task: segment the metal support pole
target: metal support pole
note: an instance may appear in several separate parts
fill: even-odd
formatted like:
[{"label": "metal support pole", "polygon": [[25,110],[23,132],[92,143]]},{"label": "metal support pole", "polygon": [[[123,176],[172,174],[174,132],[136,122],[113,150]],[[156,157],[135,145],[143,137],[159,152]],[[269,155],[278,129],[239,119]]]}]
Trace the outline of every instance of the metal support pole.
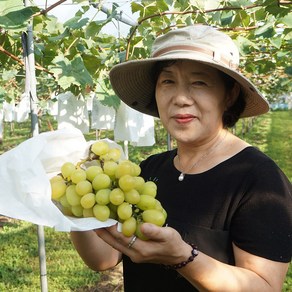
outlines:
[{"label": "metal support pole", "polygon": [[[35,61],[34,52],[32,21],[30,21],[27,28],[27,33],[22,33],[22,41],[24,54],[25,68],[26,75],[25,84],[25,92],[30,98],[31,120],[31,132],[33,137],[39,134],[38,119],[38,101],[36,91]],[[44,227],[37,225],[38,244],[38,248],[40,269],[40,277],[41,291],[46,292],[48,291],[46,271],[45,241],[44,232]],[[28,7],[29,3],[28,0],[24,0],[24,5]]]},{"label": "metal support pole", "polygon": [[27,28],[27,33],[22,35],[25,40],[26,46],[27,59],[26,66],[26,93],[29,95],[30,99],[31,121],[31,130],[32,136],[35,136],[39,134],[38,119],[38,101],[36,92],[36,88],[35,65],[34,50],[33,39],[32,24],[30,23]]},{"label": "metal support pole", "polygon": [[41,291],[46,292],[48,291],[47,278],[46,262],[45,243],[44,227],[39,225],[37,226],[38,242],[38,249],[39,257],[40,271],[40,275]]}]

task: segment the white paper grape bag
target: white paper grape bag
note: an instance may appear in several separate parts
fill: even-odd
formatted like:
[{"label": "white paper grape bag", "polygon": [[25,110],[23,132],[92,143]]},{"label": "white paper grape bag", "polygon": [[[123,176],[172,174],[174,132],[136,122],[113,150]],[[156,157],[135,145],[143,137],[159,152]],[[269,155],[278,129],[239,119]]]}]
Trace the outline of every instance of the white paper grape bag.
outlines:
[{"label": "white paper grape bag", "polygon": [[[1,187],[0,196],[0,214],[9,217],[30,222],[35,224],[52,227],[59,231],[84,230],[89,230],[113,225],[117,221],[110,219],[104,222],[100,222],[94,218],[76,218],[64,216],[61,212],[51,200],[51,190],[49,178],[59,172],[63,163],[68,162],[76,163],[87,155],[89,147],[94,141],[87,142],[79,129],[71,128],[42,133],[37,136],[27,140],[11,150],[6,152],[0,156],[0,183]],[[123,151],[121,147],[111,140],[105,139],[113,148],[120,148],[123,156]]]}]

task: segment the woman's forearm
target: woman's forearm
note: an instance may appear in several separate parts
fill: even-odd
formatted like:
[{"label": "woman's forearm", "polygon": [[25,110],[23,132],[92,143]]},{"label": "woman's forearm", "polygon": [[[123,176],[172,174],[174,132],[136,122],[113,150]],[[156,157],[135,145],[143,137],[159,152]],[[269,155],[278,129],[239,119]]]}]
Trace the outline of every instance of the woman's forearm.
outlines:
[{"label": "woman's forearm", "polygon": [[92,230],[88,231],[83,231],[81,232],[77,231],[73,231],[70,233],[71,239],[78,253],[88,267],[96,271],[100,271],[108,269],[115,266],[120,260],[120,253],[102,240],[96,233],[95,231]]},{"label": "woman's forearm", "polygon": [[[241,267],[237,266],[233,266],[219,262],[212,258],[202,253],[201,252],[197,258],[191,263],[179,271],[182,275],[198,289],[201,291],[216,291],[233,292],[238,291],[243,292],[248,291],[252,292],[253,291],[272,291],[270,292],[280,291],[289,265],[285,263],[273,262],[265,259],[259,258],[255,261],[255,256],[250,255],[250,262],[242,263]],[[264,265],[266,269],[262,269]]]}]

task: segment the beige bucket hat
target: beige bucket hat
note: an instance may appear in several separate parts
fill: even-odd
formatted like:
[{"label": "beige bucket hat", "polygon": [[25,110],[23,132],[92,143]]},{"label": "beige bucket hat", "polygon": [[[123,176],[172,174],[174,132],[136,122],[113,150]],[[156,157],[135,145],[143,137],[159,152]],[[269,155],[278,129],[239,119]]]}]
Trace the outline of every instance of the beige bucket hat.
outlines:
[{"label": "beige bucket hat", "polygon": [[154,41],[150,58],[139,60],[131,60],[114,66],[110,72],[110,80],[113,88],[118,97],[128,105],[138,111],[158,118],[158,113],[155,104],[155,84],[153,68],[156,62],[160,61],[184,59],[197,61],[206,64],[219,70],[229,75],[239,83],[246,102],[246,106],[240,117],[248,117],[263,114],[269,111],[269,104],[253,84],[238,71],[239,59],[239,51],[232,39],[226,34],[210,26],[198,24],[198,25],[184,27],[170,31],[164,35],[160,36]]}]

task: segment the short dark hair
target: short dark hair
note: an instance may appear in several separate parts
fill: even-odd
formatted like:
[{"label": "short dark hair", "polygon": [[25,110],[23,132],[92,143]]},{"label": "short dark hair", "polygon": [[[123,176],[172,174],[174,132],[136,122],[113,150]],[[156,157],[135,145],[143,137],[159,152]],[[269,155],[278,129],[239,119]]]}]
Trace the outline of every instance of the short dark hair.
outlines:
[{"label": "short dark hair", "polygon": [[[240,90],[239,94],[237,98],[233,104],[223,113],[222,120],[224,128],[231,128],[236,124],[239,119],[241,114],[245,110],[246,103],[241,90]],[[173,65],[177,60],[169,60],[167,61],[163,61],[155,63],[153,67],[153,79],[155,85],[157,81],[159,76],[163,68]],[[237,81],[227,74],[219,70],[218,71],[223,80],[225,87],[227,91],[231,91],[235,85]],[[155,97],[155,92],[153,92],[153,99],[150,104],[151,108],[157,108]]]},{"label": "short dark hair", "polygon": [[[241,88],[238,96],[234,103],[223,113],[222,119],[224,128],[230,128],[234,126],[237,122],[239,119],[241,114],[244,110],[246,105],[246,102],[243,96]],[[219,71],[220,74],[223,80],[227,91],[231,91],[235,85],[237,81],[230,76],[221,71]]]}]

